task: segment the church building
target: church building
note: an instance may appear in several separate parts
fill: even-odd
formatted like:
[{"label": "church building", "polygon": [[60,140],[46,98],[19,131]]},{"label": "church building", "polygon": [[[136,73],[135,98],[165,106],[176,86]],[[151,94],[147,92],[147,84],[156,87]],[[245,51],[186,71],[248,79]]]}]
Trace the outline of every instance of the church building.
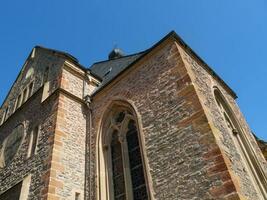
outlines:
[{"label": "church building", "polygon": [[112,50],[107,60],[95,63],[88,67],[82,66],[76,58],[67,53],[38,46],[33,48],[2,105],[0,111],[0,200],[209,200],[267,200],[267,164],[254,136],[236,102],[237,94],[173,31],[147,50],[127,56],[118,48]]}]

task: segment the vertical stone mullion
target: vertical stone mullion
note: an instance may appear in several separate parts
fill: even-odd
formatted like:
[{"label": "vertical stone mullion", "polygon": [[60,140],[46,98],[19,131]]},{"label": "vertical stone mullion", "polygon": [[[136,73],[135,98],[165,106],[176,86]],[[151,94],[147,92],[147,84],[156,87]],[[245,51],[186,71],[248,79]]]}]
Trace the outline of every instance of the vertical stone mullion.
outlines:
[{"label": "vertical stone mullion", "polygon": [[105,167],[106,173],[104,173],[108,175],[108,177],[105,177],[109,180],[107,181],[106,182],[107,186],[108,190],[107,189],[108,195],[107,193],[108,200],[114,200],[114,189],[112,177],[113,176],[112,169],[111,151],[111,148],[110,143],[107,148],[105,154],[106,152],[106,154],[105,158],[107,159],[106,162],[108,163],[106,169]]},{"label": "vertical stone mullion", "polygon": [[124,170],[125,184],[127,200],[133,200],[133,193],[132,188],[131,173],[130,168],[128,148],[127,145],[126,134],[124,133],[120,133],[120,140],[122,149],[123,165]]}]

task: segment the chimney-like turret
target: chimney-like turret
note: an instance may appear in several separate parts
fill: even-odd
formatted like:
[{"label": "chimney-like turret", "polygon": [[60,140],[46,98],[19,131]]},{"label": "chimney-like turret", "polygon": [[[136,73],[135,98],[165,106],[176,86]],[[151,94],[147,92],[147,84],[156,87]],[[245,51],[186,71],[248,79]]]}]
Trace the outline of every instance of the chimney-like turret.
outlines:
[{"label": "chimney-like turret", "polygon": [[118,48],[114,48],[109,54],[108,58],[110,59],[108,60],[116,59],[124,56],[124,52],[120,49]]}]

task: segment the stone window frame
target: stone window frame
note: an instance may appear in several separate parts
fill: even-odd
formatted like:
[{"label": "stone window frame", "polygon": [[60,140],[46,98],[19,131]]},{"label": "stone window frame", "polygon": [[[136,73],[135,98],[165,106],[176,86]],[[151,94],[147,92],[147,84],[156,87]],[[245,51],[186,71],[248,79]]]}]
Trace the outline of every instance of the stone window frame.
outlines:
[{"label": "stone window frame", "polygon": [[71,198],[74,200],[78,199],[79,200],[85,199],[84,198],[84,191],[80,189],[76,189],[76,188],[72,190],[72,193]]},{"label": "stone window frame", "polygon": [[13,185],[13,186],[8,188],[0,194],[0,196],[9,190],[13,187],[16,186],[16,185],[21,183],[22,184],[20,189],[20,193],[19,200],[27,200],[29,195],[30,189],[31,180],[32,176],[30,173],[29,175],[28,175],[18,182],[14,184]]},{"label": "stone window frame", "polygon": [[28,87],[28,91],[29,89],[27,99],[29,99],[33,94],[35,83],[35,81],[33,80],[29,83]]},{"label": "stone window frame", "polygon": [[7,106],[4,110],[1,121],[1,125],[0,123],[1,126],[6,120],[8,116],[9,108],[9,106]]},{"label": "stone window frame", "polygon": [[15,105],[14,108],[14,113],[20,106],[22,97],[20,93],[16,99]]},{"label": "stone window frame", "polygon": [[[97,180],[98,188],[98,192],[97,199],[100,200],[104,199],[109,200],[114,200],[113,196],[112,177],[110,171],[112,166],[110,152],[109,143],[114,129],[108,129],[107,126],[108,124],[106,122],[110,121],[114,113],[123,110],[127,111],[132,113],[132,118],[135,122],[139,141],[139,145],[141,154],[145,180],[147,191],[148,199],[152,199],[152,192],[151,194],[152,184],[151,177],[149,174],[148,162],[145,151],[144,146],[144,140],[140,124],[140,118],[132,105],[125,101],[117,100],[111,102],[107,107],[101,119],[101,125],[99,130],[97,148],[98,149],[97,156],[97,168],[98,182]],[[124,173],[125,173],[125,179],[126,191],[131,197],[126,199],[132,200],[131,176],[130,172]],[[123,150],[122,152],[124,160],[126,167],[129,166],[128,150]],[[127,149],[125,146],[121,148]]]},{"label": "stone window frame", "polygon": [[22,92],[22,104],[26,102],[27,100],[28,94],[29,92],[28,87],[25,87],[23,91]]},{"label": "stone window frame", "polygon": [[[8,137],[10,136],[8,134],[2,143],[2,146],[0,150],[0,169],[2,169],[6,167],[15,159],[19,152],[22,146],[25,141],[26,135],[26,127],[25,122],[20,122],[22,123],[18,123],[12,130],[12,131],[16,129],[18,126],[22,125],[23,127],[23,137],[21,142],[17,150],[17,151],[12,159],[12,161],[8,164],[5,163],[5,158],[4,153]],[[10,135],[12,133],[11,131]]]},{"label": "stone window frame", "polygon": [[32,175],[30,174],[26,176],[23,180],[21,191],[19,200],[27,200],[29,195],[31,182]]},{"label": "stone window frame", "polygon": [[42,81],[42,85],[46,85],[44,84],[49,81],[50,67],[48,66],[46,66],[43,73]]},{"label": "stone window frame", "polygon": [[43,91],[42,98],[41,102],[44,102],[47,98],[49,96],[50,84],[49,78],[50,76],[50,71],[51,71],[49,66],[46,66],[43,72],[42,77],[42,83]]},{"label": "stone window frame", "polygon": [[248,172],[255,188],[257,192],[263,199],[267,199],[267,177],[256,155],[256,153],[244,130],[241,125],[229,103],[223,94],[217,86],[213,86],[213,94],[217,105],[228,128],[229,132],[233,132],[230,135],[234,142],[236,148],[241,152],[240,154],[242,161]]},{"label": "stone window frame", "polygon": [[35,81],[33,79],[24,89],[18,96],[16,99],[14,107],[13,113],[19,108],[32,96],[33,92],[34,85]]},{"label": "stone window frame", "polygon": [[[30,133],[29,137],[29,141],[28,145],[29,145],[28,147],[27,158],[31,158],[33,156],[37,154],[39,141],[40,131],[40,125],[34,125],[33,128]],[[37,128],[36,139],[35,147],[33,146],[34,133]],[[35,148],[34,151],[35,152],[32,152],[32,148],[34,147]]]}]

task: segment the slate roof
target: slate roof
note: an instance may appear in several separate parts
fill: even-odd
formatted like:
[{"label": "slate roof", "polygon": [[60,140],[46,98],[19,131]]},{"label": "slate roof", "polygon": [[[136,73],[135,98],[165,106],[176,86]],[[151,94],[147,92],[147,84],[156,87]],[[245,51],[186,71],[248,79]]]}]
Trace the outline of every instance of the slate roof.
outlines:
[{"label": "slate roof", "polygon": [[102,78],[102,80],[101,85],[96,89],[99,90],[106,85],[112,80],[121,72],[123,71],[130,65],[144,54],[146,52],[141,52],[139,53],[138,53],[130,55],[115,59],[98,62],[93,64],[89,69],[91,72],[97,75]]},{"label": "slate roof", "polygon": [[193,51],[176,33],[175,31],[172,31],[150,48],[142,52],[135,54],[127,56],[122,57],[117,59],[104,61],[93,64],[89,69],[93,73],[97,75],[102,78],[103,82],[100,85],[92,95],[93,96],[94,96],[113,80],[122,73],[144,57],[148,54],[154,49],[166,40],[170,38],[172,38],[180,44],[182,48],[199,62],[200,62],[202,67],[211,75],[221,83],[225,88],[233,97],[233,98],[237,98],[237,96],[235,92],[218,76],[212,68]]}]

